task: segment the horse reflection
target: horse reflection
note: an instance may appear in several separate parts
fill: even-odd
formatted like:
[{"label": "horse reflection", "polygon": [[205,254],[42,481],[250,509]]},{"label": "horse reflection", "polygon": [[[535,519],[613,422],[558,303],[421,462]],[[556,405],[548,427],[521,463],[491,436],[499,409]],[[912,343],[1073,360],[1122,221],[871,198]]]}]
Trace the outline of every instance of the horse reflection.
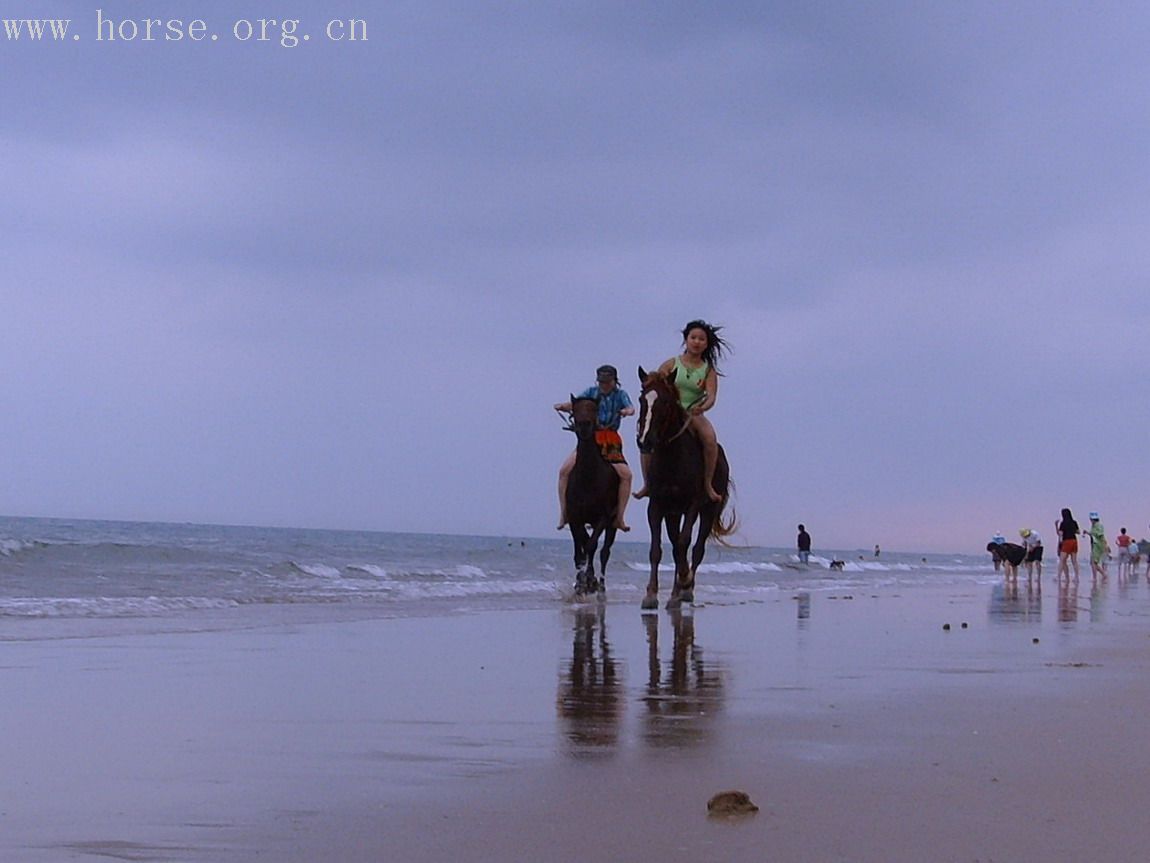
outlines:
[{"label": "horse reflection", "polygon": [[564,724],[571,755],[582,758],[612,755],[618,743],[623,694],[617,666],[607,639],[604,607],[593,609],[578,609],[575,613],[571,659],[562,667],[557,704],[558,713]]},{"label": "horse reflection", "polygon": [[710,741],[715,719],[723,704],[724,676],[722,667],[705,660],[702,648],[695,643],[694,616],[675,611],[668,614],[674,634],[670,660],[665,666],[659,655],[659,616],[644,614],[648,651],[648,683],[643,701],[647,707],[644,726],[644,741],[651,746],[682,749],[704,745]]}]

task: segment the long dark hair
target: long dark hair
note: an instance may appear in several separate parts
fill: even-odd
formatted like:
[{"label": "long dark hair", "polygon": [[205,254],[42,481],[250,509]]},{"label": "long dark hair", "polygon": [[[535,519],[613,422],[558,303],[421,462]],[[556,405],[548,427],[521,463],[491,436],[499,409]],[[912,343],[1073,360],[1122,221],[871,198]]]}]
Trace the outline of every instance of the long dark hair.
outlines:
[{"label": "long dark hair", "polygon": [[1060,528],[1067,529],[1073,528],[1076,532],[1079,527],[1069,508],[1063,508],[1061,512],[1062,517],[1060,523]]},{"label": "long dark hair", "polygon": [[702,319],[697,319],[689,322],[682,331],[682,336],[685,343],[690,332],[694,329],[701,329],[706,333],[708,341],[707,347],[702,354],[702,359],[715,369],[716,374],[721,374],[718,367],[718,360],[731,352],[731,347],[718,333],[724,328],[720,326],[714,326]]}]

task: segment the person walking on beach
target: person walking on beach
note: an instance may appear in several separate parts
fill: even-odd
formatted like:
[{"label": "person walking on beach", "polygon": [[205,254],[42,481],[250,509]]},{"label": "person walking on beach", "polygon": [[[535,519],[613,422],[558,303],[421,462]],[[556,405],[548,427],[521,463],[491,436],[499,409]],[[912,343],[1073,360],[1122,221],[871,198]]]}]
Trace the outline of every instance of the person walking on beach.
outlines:
[{"label": "person walking on beach", "polygon": [[798,526],[798,535],[797,540],[798,556],[801,563],[807,564],[809,560],[811,545],[811,538],[804,525],[800,523]]},{"label": "person walking on beach", "polygon": [[1091,523],[1089,534],[1091,542],[1091,564],[1092,578],[1096,579],[1100,576],[1105,579],[1107,575],[1107,565],[1110,549],[1100,517],[1098,512],[1091,512],[1089,516]]},{"label": "person walking on beach", "polygon": [[[629,531],[624,519],[624,513],[629,499],[632,480],[632,473],[623,456],[622,439],[618,432],[622,417],[630,416],[636,413],[628,394],[619,386],[616,367],[602,364],[596,371],[597,384],[583,391],[577,398],[592,398],[598,401],[597,427],[595,437],[604,459],[612,465],[619,477],[619,497],[614,527],[618,530]],[[567,524],[566,501],[567,484],[576,459],[576,452],[572,451],[561,467],[559,474],[558,487],[560,506],[560,520],[557,529],[563,529]],[[554,404],[554,410],[569,412],[573,409],[570,402]]]},{"label": "person walking on beach", "polygon": [[1055,523],[1055,533],[1060,537],[1059,548],[1059,555],[1058,578],[1069,577],[1069,563],[1073,566],[1075,582],[1079,579],[1079,567],[1077,558],[1079,526],[1068,507],[1061,510],[1061,519]]},{"label": "person walking on beach", "polygon": [[1043,545],[1040,533],[1029,528],[1022,528],[1020,533],[1026,553],[1025,563],[1027,568],[1028,583],[1031,579],[1032,575],[1036,573],[1039,581],[1041,581],[1042,573]]},{"label": "person walking on beach", "polygon": [[[713,426],[704,414],[714,407],[717,400],[718,380],[721,375],[717,363],[731,348],[718,334],[723,329],[699,319],[689,322],[682,331],[683,349],[681,354],[665,361],[658,369],[658,373],[665,376],[675,373],[674,383],[678,390],[680,403],[690,414],[689,430],[702,445],[704,460],[704,488],[711,501],[718,503],[723,499],[713,488],[713,480],[718,454],[717,436]],[[650,458],[648,453],[641,453],[641,465],[645,480]],[[646,484],[633,496],[639,499],[647,495]]]}]

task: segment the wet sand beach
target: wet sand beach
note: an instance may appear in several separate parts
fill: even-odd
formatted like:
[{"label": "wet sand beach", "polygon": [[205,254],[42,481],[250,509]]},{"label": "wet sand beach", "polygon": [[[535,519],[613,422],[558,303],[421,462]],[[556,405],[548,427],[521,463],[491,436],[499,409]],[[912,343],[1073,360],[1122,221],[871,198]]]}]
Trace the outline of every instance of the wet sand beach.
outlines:
[{"label": "wet sand beach", "polygon": [[[0,858],[6,861],[121,860],[191,861],[696,860],[759,861],[1131,861],[1144,859],[1150,803],[1150,737],[1143,714],[1150,695],[1150,586],[1112,580],[1094,593],[1085,579],[1073,595],[1047,580],[1041,596],[996,585],[779,595],[769,601],[707,605],[679,614],[642,615],[631,603],[404,619],[223,627],[210,631],[29,639],[7,630],[0,674],[6,705],[0,716],[0,753],[3,763]],[[707,818],[707,799],[728,788],[746,791],[761,811],[737,820]]]}]

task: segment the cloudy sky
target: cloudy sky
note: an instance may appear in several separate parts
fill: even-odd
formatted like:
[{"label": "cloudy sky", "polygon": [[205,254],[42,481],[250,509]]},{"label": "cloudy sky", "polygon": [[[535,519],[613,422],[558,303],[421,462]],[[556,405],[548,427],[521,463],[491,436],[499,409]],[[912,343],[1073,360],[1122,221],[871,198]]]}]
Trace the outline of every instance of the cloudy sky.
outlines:
[{"label": "cloudy sky", "polygon": [[[598,363],[616,363],[634,396],[637,365],[653,366],[680,350],[679,329],[695,316],[723,325],[734,348],[712,417],[732,463],[745,542],[789,546],[802,520],[820,547],[978,552],[994,530],[1049,529],[1062,505],[1144,536],[1150,512],[1145,491],[1150,245],[1150,11],[1136,4],[1005,3],[609,2],[70,3],[8,2],[0,16],[72,18],[64,42],[1,39],[0,208],[1,513],[15,515],[208,522],[553,537],[556,468],[572,445],[550,406],[591,383]],[[97,40],[97,7],[109,21],[202,18],[218,41]],[[235,21],[291,17],[310,41],[236,39]],[[367,40],[327,40],[331,18],[366,20]],[[622,433],[634,464],[633,419]]]}]

